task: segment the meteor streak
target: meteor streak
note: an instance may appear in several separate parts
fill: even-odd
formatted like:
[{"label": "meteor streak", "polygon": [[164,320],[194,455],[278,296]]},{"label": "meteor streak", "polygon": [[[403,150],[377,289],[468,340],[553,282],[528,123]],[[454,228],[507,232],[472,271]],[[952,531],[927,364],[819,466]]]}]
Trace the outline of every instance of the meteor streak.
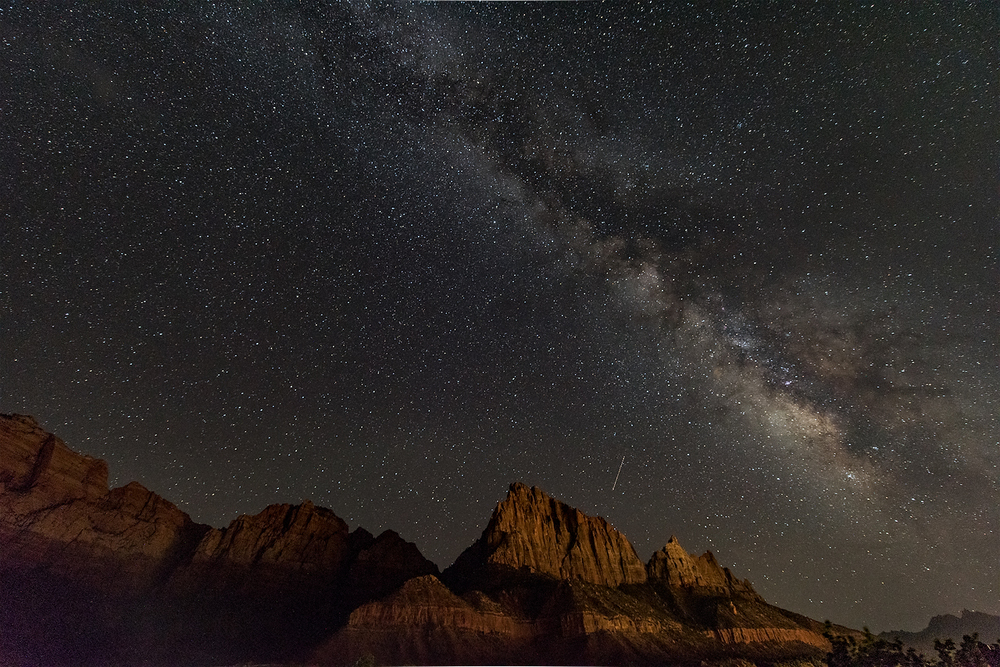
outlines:
[{"label": "meteor streak", "polygon": [[625,458],[624,454],[623,457],[617,473],[616,476],[615,480],[613,484],[612,491],[614,491],[622,469],[624,462]]}]

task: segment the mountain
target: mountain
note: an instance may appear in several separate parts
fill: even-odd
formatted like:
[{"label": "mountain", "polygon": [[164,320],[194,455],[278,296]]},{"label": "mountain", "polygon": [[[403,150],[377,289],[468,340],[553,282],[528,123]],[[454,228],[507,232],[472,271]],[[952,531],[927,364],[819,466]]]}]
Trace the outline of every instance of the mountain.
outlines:
[{"label": "mountain", "polygon": [[348,664],[369,654],[386,663],[645,664],[716,661],[731,658],[775,660],[821,657],[829,647],[820,623],[767,604],[746,581],[739,581],[708,552],[698,558],[686,552],[674,537],[644,565],[627,539],[603,519],[588,516],[535,488],[513,483],[505,500],[498,504],[482,536],[440,575],[411,580],[391,596],[362,605],[351,614],[347,624],[312,656],[319,664]]},{"label": "mountain", "polygon": [[360,528],[352,532],[333,512],[306,501],[299,505],[271,505],[255,516],[241,516],[222,530],[194,522],[173,504],[135,482],[109,490],[105,462],[72,452],[59,438],[44,431],[31,416],[5,415],[0,416],[0,600],[0,664],[22,665],[175,663],[179,664],[296,659],[345,620],[351,608],[397,589],[405,580],[439,571],[417,549],[390,531],[376,537]]},{"label": "mountain", "polygon": [[443,573],[392,530],[375,537],[361,527],[352,531],[335,513],[306,501],[297,505],[273,505],[219,529],[194,522],[176,506],[136,482],[109,490],[105,462],[74,452],[29,416],[0,415],[0,600],[0,665],[222,664],[253,661],[349,664],[370,655],[381,663],[519,663],[636,664],[713,662],[737,658],[768,662],[821,657],[829,645],[818,622],[767,604],[746,580],[738,580],[709,553],[694,557],[672,538],[644,564],[628,540],[602,518],[588,516],[534,488],[515,483],[493,513],[481,537]]},{"label": "mountain", "polygon": [[956,645],[961,644],[962,636],[978,634],[980,642],[993,643],[1000,643],[1000,616],[979,612],[963,610],[959,616],[948,614],[931,617],[927,628],[916,632],[898,631],[883,632],[878,636],[891,640],[899,639],[907,646],[911,646],[918,651],[934,657],[934,641],[952,639]]},{"label": "mountain", "polygon": [[511,486],[506,500],[498,504],[481,538],[460,555],[448,572],[449,579],[460,586],[486,580],[501,579],[508,573],[522,571],[547,575],[559,579],[574,579],[602,586],[645,583],[647,579],[646,568],[627,539],[601,518],[590,517],[548,496],[539,489],[516,483]]}]

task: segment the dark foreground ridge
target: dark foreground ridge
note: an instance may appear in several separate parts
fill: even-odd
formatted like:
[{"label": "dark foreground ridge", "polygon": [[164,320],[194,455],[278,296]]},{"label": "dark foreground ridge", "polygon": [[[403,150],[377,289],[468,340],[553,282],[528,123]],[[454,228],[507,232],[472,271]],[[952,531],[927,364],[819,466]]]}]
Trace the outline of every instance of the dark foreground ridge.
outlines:
[{"label": "dark foreground ridge", "polygon": [[696,558],[672,539],[644,565],[627,539],[603,519],[588,516],[534,488],[515,483],[494,512],[482,536],[443,573],[391,530],[375,537],[360,527],[352,532],[332,511],[311,504],[273,505],[254,516],[242,516],[221,530],[197,523],[171,503],[135,482],[108,490],[106,462],[75,453],[28,416],[0,415],[0,600],[0,665],[187,665],[253,662],[352,664],[363,658],[391,664],[696,664],[743,658],[759,664],[822,657],[830,646],[818,622],[765,603],[748,581],[739,581],[708,552]]}]

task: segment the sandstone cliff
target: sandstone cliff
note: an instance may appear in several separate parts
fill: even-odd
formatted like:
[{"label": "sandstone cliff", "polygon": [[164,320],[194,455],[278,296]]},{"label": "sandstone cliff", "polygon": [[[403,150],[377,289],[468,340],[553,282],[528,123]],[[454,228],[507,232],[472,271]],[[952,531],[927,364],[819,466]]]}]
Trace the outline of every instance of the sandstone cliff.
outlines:
[{"label": "sandstone cliff", "polygon": [[82,583],[89,583],[114,593],[144,590],[156,584],[168,567],[196,542],[209,527],[196,524],[174,505],[136,483],[110,491],[107,486],[107,466],[103,461],[74,453],[58,437],[47,433],[29,416],[1,416],[0,425],[0,569],[38,569]]},{"label": "sandstone cliff", "polygon": [[376,537],[359,527],[351,533],[342,518],[309,502],[268,506],[258,514],[241,516],[224,529],[198,524],[176,506],[135,482],[109,490],[105,462],[73,452],[29,417],[0,415],[0,600],[0,663],[13,665],[168,664],[227,664],[245,661],[311,661],[322,664],[350,664],[367,654],[389,663],[572,663],[585,664],[697,662],[754,657],[770,661],[818,656],[826,645],[819,623],[766,604],[747,581],[739,581],[709,553],[697,557],[687,553],[673,538],[644,565],[627,539],[603,519],[588,516],[534,488],[515,483],[494,512],[481,537],[442,575],[415,547],[390,530]]},{"label": "sandstone cliff", "polygon": [[815,628],[797,625],[776,614],[780,627],[773,627],[775,618],[765,619],[763,627],[748,619],[748,627],[704,628],[677,616],[645,585],[617,588],[590,584],[577,579],[542,584],[541,604],[525,605],[519,584],[495,590],[492,596],[473,589],[459,597],[433,576],[411,580],[391,596],[362,605],[352,613],[346,626],[334,633],[312,656],[310,662],[334,665],[351,664],[367,655],[387,664],[622,664],[656,664],[718,661],[738,657],[765,657],[769,660],[819,657],[829,646]]},{"label": "sandstone cliff", "polygon": [[506,499],[498,505],[484,533],[476,543],[459,556],[449,573],[451,579],[459,583],[477,581],[487,577],[495,578],[518,572],[551,576],[558,579],[574,579],[605,586],[644,583],[647,578],[645,567],[626,538],[601,517],[590,517],[567,505],[550,497],[539,489],[518,483],[511,485]]},{"label": "sandstone cliff", "polygon": [[318,663],[343,664],[369,653],[389,663],[470,662],[604,663],[609,661],[648,664],[755,654],[817,657],[828,645],[817,624],[766,604],[747,581],[737,580],[728,569],[721,567],[710,552],[698,557],[687,554],[674,537],[643,566],[630,542],[601,518],[590,517],[534,488],[515,483],[495,510],[481,537],[442,576],[462,597],[432,576],[410,581],[394,594],[361,606],[352,613],[347,625],[336,633],[312,656]]},{"label": "sandstone cliff", "polygon": [[[72,452],[58,437],[44,431],[32,417],[20,415],[0,416],[0,493],[13,492],[22,503],[19,508],[26,512],[34,507],[56,504],[74,499],[96,500],[107,492],[108,467],[104,461]],[[30,496],[24,493],[31,490]]]},{"label": "sandstone cliff", "polygon": [[661,582],[672,588],[692,590],[710,594],[730,596],[737,595],[749,595],[757,597],[750,583],[745,580],[737,580],[728,569],[720,566],[710,551],[696,558],[683,549],[675,537],[671,536],[666,545],[660,550],[654,553],[647,565],[648,578],[652,581]]},{"label": "sandstone cliff", "polygon": [[[410,578],[438,571],[414,546],[391,532],[375,538],[361,528],[350,534],[347,525],[331,511],[311,504],[269,506],[257,515],[240,517],[221,530],[197,523],[173,504],[135,482],[113,490],[108,488],[106,463],[74,452],[29,416],[0,415],[0,600],[0,626],[8,629],[0,639],[0,662],[7,664],[86,664],[104,661],[125,663],[161,659],[127,644],[149,640],[168,654],[182,646],[201,655],[230,660],[300,651],[333,629],[356,606],[391,591]],[[303,624],[300,614],[315,616]]]},{"label": "sandstone cliff", "polygon": [[208,530],[191,555],[171,576],[169,587],[174,590],[225,591],[232,593],[256,593],[265,589],[276,592],[304,588],[328,588],[340,577],[350,555],[348,544],[349,531],[346,523],[329,510],[318,508],[307,500],[300,505],[271,505],[255,516],[240,516],[226,528]]}]

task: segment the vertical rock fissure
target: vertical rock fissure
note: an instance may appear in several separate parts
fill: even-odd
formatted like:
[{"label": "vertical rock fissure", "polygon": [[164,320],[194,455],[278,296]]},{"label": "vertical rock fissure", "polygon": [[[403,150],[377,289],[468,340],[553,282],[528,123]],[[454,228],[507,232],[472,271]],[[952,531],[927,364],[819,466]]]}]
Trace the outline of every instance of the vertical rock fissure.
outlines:
[{"label": "vertical rock fissure", "polygon": [[32,470],[22,484],[18,486],[17,491],[27,491],[34,487],[37,483],[41,475],[50,464],[52,459],[55,447],[55,436],[49,433],[43,442],[35,459]]}]

